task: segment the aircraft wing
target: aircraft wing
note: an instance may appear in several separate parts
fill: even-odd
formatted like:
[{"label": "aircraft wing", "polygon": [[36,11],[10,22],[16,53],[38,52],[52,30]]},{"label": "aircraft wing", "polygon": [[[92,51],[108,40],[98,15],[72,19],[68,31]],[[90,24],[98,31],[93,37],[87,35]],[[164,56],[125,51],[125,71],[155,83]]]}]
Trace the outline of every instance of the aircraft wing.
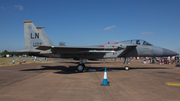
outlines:
[{"label": "aircraft wing", "polygon": [[41,50],[56,49],[65,49],[63,50],[70,49],[68,50],[72,49],[76,49],[80,51],[77,52],[86,53],[102,53],[115,52],[114,50],[119,49],[117,50],[122,49],[126,48],[121,46],[122,47],[101,47],[97,46],[83,47],[75,47],[61,46],[40,46],[37,48],[35,48]]}]

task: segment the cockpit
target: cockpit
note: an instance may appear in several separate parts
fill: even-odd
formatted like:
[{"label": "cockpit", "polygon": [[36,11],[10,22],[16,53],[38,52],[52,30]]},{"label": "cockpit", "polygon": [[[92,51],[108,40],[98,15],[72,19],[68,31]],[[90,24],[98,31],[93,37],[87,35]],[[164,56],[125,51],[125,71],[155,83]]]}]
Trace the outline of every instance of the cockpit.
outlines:
[{"label": "cockpit", "polygon": [[122,41],[124,43],[129,43],[133,44],[146,45],[153,46],[153,45],[146,41],[137,39],[132,40]]}]

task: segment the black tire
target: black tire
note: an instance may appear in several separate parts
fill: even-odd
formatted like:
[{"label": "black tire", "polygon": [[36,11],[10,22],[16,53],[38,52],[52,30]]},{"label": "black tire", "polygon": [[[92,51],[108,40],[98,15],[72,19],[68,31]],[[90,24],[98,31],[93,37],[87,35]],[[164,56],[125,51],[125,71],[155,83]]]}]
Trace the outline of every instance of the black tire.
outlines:
[{"label": "black tire", "polygon": [[78,72],[82,72],[84,70],[84,66],[86,65],[80,64],[76,66],[78,67],[77,68]]},{"label": "black tire", "polygon": [[82,65],[85,69],[85,64],[83,64]]}]

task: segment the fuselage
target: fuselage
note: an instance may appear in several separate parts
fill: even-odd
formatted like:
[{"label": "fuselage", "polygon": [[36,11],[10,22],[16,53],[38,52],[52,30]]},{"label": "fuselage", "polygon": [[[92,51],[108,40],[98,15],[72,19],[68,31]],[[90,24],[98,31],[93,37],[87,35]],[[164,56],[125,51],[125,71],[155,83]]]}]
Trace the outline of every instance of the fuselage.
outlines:
[{"label": "fuselage", "polygon": [[[177,53],[167,49],[155,46],[152,45],[148,43],[144,44],[129,43],[121,42],[117,42],[119,43],[112,44],[100,45],[95,46],[98,47],[102,47],[102,49],[95,50],[89,49],[89,51],[101,51],[99,52],[82,52],[80,51],[84,51],[88,49],[55,49],[51,49],[52,52],[51,57],[69,58],[73,58],[78,59],[82,58],[85,59],[98,59],[109,58],[126,57],[159,57],[172,56],[177,55]],[[105,49],[109,47],[117,47],[113,49]],[[102,52],[104,51],[110,51],[108,52]],[[109,52],[112,51],[114,52]]]}]

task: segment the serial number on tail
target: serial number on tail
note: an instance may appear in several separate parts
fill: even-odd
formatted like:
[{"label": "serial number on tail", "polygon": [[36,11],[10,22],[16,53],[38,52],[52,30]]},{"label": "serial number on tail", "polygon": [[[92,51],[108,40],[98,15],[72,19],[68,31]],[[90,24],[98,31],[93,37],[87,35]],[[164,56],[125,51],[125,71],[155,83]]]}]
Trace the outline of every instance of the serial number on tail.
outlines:
[{"label": "serial number on tail", "polygon": [[42,42],[34,42],[33,45],[33,47],[39,47],[37,46],[42,45]]}]

